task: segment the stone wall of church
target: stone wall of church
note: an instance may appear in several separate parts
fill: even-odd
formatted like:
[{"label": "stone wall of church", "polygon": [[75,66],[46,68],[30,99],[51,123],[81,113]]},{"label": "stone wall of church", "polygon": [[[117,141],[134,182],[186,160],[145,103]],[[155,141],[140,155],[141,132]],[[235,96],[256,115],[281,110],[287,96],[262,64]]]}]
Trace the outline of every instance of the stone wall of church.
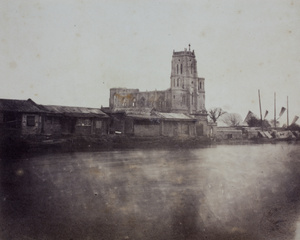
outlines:
[{"label": "stone wall of church", "polygon": [[136,106],[137,102],[137,94],[139,93],[139,89],[135,89],[119,88],[114,88],[110,89],[110,94],[109,105],[111,109],[118,108],[127,108]]},{"label": "stone wall of church", "polygon": [[151,91],[141,92],[137,89],[115,88],[110,89],[110,108],[112,109],[141,108],[154,108],[158,111],[167,112],[171,110],[171,94],[170,90],[162,91]]}]

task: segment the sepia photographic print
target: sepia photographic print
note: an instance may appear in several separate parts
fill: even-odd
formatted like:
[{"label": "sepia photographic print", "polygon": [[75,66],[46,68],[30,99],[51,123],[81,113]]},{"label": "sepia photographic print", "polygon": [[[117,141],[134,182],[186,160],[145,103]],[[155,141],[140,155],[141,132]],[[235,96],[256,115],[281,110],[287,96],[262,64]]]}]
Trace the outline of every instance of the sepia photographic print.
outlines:
[{"label": "sepia photographic print", "polygon": [[0,6],[0,240],[263,240],[300,240],[300,121],[300,93],[300,0],[229,0],[225,1],[217,0],[71,0],[1,0]]}]

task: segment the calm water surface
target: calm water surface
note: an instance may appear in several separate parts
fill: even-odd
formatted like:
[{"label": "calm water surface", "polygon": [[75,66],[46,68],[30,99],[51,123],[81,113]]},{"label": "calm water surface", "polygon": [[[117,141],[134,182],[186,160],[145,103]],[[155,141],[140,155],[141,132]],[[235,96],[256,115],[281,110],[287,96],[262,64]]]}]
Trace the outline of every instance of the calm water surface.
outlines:
[{"label": "calm water surface", "polygon": [[277,144],[226,146],[185,150],[138,150],[61,154],[49,154],[36,157],[24,156],[20,159],[1,159],[1,183],[0,188],[1,198],[0,239],[81,239],[220,239],[300,239],[299,209],[300,203],[300,149],[298,144]]}]

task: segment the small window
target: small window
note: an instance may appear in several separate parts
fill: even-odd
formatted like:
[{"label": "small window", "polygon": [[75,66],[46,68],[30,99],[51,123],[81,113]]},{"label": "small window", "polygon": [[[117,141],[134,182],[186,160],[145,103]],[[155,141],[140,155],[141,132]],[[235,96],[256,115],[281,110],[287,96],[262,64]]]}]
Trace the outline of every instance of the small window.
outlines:
[{"label": "small window", "polygon": [[79,126],[91,126],[91,120],[90,119],[78,118],[77,121],[76,125]]},{"label": "small window", "polygon": [[52,119],[52,123],[55,124],[59,124],[60,123],[60,119],[57,117],[53,117]]},{"label": "small window", "polygon": [[84,121],[84,125],[87,126],[91,126],[92,121],[90,120],[92,119],[85,119]]},{"label": "small window", "polygon": [[98,129],[102,128],[102,121],[96,121],[96,128]]},{"label": "small window", "polygon": [[180,71],[182,75],[183,72],[183,65],[181,63]]},{"label": "small window", "polygon": [[45,122],[49,124],[52,124],[52,117],[50,116],[46,116],[45,118]]},{"label": "small window", "polygon": [[173,95],[173,99],[175,99],[175,95]]},{"label": "small window", "polygon": [[27,126],[35,126],[35,116],[27,116]]},{"label": "small window", "polygon": [[178,69],[178,63],[177,66],[177,73],[178,75],[178,71],[179,67]]}]

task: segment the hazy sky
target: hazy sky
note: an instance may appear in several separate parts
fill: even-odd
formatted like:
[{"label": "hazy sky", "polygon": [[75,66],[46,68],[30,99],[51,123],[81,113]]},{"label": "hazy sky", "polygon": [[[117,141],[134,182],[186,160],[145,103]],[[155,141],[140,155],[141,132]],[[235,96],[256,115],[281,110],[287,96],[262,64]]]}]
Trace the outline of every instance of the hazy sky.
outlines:
[{"label": "hazy sky", "polygon": [[263,111],[269,110],[268,120],[274,116],[273,98],[275,90],[277,94],[277,113],[286,103],[286,97],[289,96],[290,122],[294,115],[300,115],[300,80],[300,1],[272,0],[190,0],[182,1],[166,0],[162,1],[126,0],[89,0],[85,1],[63,0],[1,0],[0,5],[0,69],[1,79],[0,98],[32,99],[38,103],[47,104],[93,107],[108,106],[109,88],[116,87],[138,88],[142,90],[166,90],[170,84],[171,60],[173,49],[177,51],[187,48],[189,43],[195,52],[198,63],[198,75],[206,79],[206,108],[221,107],[227,111],[240,113],[244,118],[249,109],[259,116],[258,88],[261,92]]}]

